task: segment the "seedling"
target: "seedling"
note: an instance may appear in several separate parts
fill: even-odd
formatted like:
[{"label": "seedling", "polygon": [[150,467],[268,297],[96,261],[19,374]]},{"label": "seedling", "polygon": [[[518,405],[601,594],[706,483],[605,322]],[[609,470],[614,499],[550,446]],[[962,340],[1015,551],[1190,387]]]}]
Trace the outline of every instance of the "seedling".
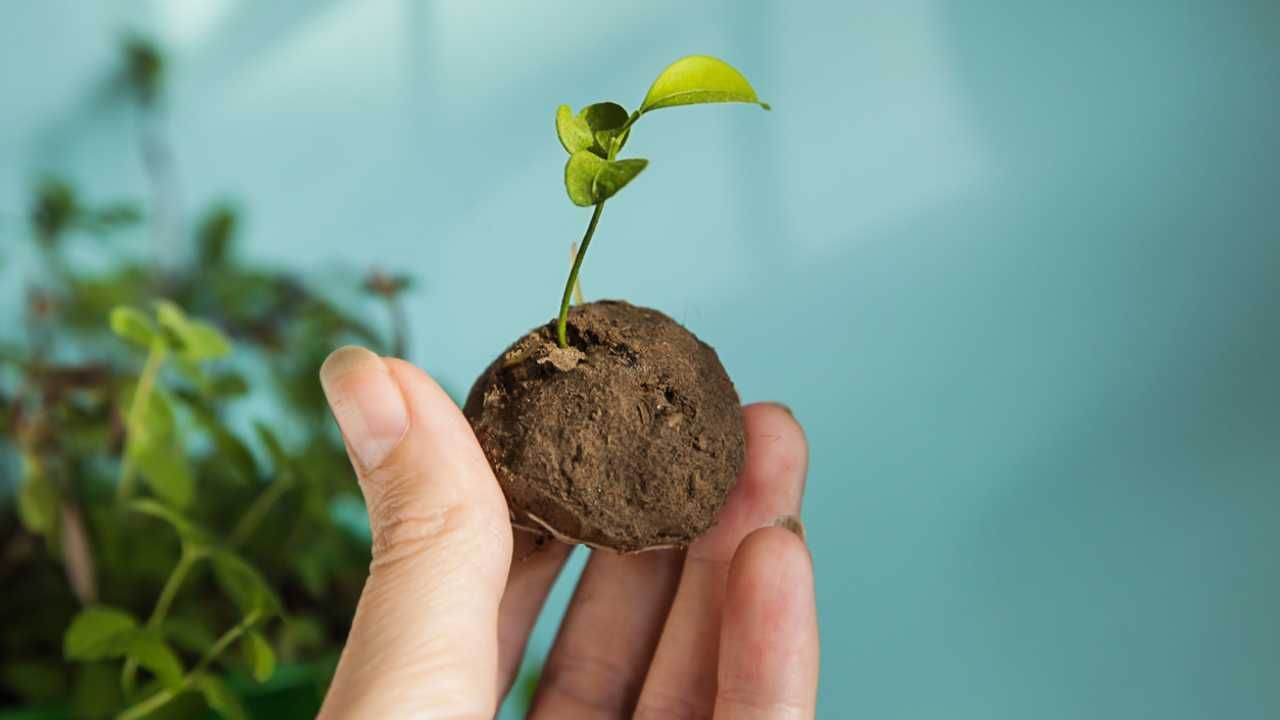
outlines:
[{"label": "seedling", "polygon": [[[569,155],[563,180],[572,203],[594,207],[584,238],[575,250],[556,321],[535,328],[502,353],[477,380],[463,408],[507,498],[513,525],[552,538],[625,552],[685,546],[713,525],[745,458],[745,436],[739,398],[714,349],[663,313],[618,301],[578,302],[571,310],[581,266],[607,200],[633,180],[649,163],[643,158],[618,159],[638,119],[655,110],[683,105],[723,102],[753,103],[768,109],[742,74],[721,60],[692,55],[675,62],[659,74],[636,111],[612,102],[593,103],[575,113],[565,104],[556,113],[557,136]],[[574,330],[574,344],[569,346],[569,324]]]},{"label": "seedling", "polygon": [[650,87],[638,109],[630,113],[620,104],[607,101],[587,105],[575,115],[569,105],[560,105],[556,114],[556,129],[560,142],[570,156],[565,166],[564,181],[569,198],[575,205],[595,207],[574,260],[561,300],[557,328],[557,342],[562,349],[568,347],[566,330],[569,306],[583,259],[599,222],[606,200],[616,194],[648,166],[648,160],[640,158],[616,159],[636,122],[649,112],[664,108],[697,104],[735,102],[756,104],[768,111],[771,106],[759,100],[755,91],[743,75],[727,63],[714,57],[693,55],[679,59],[662,71]]}]

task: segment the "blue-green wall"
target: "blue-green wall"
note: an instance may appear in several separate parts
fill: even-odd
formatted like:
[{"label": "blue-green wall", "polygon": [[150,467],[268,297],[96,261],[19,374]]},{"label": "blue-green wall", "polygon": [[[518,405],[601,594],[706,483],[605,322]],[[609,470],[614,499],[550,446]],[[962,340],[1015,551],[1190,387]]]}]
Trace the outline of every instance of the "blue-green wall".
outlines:
[{"label": "blue-green wall", "polygon": [[[745,398],[785,400],[808,428],[813,460],[805,515],[818,567],[823,646],[822,718],[1266,718],[1280,716],[1280,55],[1280,6],[1273,2],[662,2],[208,2],[204,16],[149,2],[58,2],[5,6],[0,127],[0,214],[20,213],[23,182],[44,168],[68,171],[99,197],[144,192],[127,112],[94,106],[91,90],[120,27],[151,27],[179,48],[169,115],[189,211],[224,193],[241,199],[249,214],[245,251],[340,281],[371,263],[423,277],[412,303],[414,357],[460,391],[507,341],[553,314],[569,253],[588,216],[564,198],[553,107],[611,98],[634,104],[663,64],[689,51],[724,56],[746,71],[775,112],[728,106],[665,111],[646,118],[627,147],[653,164],[606,212],[582,278],[588,297],[623,297],[666,310],[716,346]],[[7,264],[0,303],[10,318],[22,284]],[[17,224],[4,223],[6,261],[20,258]],[[532,645],[544,652],[553,636],[542,626]]]}]

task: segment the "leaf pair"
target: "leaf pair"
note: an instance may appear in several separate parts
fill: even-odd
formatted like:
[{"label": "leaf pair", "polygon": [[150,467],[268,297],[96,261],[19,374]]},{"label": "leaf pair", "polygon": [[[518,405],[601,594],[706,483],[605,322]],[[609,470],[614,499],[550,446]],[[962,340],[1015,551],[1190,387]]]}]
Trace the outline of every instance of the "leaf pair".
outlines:
[{"label": "leaf pair", "polygon": [[690,56],[681,59],[666,68],[652,84],[639,109],[630,115],[622,105],[611,102],[594,103],[574,114],[568,105],[561,105],[556,111],[556,130],[561,143],[570,156],[565,168],[565,186],[571,201],[578,206],[596,205],[617,193],[647,167],[648,161],[643,159],[615,160],[639,117],[652,110],[682,105],[727,102],[748,102],[769,109],[769,105],[760,101],[748,81],[733,67],[718,59],[706,56]]},{"label": "leaf pair", "polygon": [[156,324],[140,310],[127,306],[116,307],[110,312],[109,323],[111,328],[117,335],[142,347],[149,349],[159,341],[186,361],[195,362],[222,357],[231,352],[230,342],[222,332],[206,322],[189,318],[178,305],[166,300],[160,300],[155,303]]},{"label": "leaf pair", "polygon": [[613,160],[629,135],[631,118],[623,106],[610,102],[602,102],[585,107],[576,115],[568,105],[562,105],[557,109],[556,123],[557,133],[562,145],[570,155],[565,167],[565,183],[570,199],[578,206],[591,206],[603,201],[615,194],[647,166],[648,161],[641,159]]},{"label": "leaf pair", "polygon": [[184,672],[182,664],[177,655],[157,630],[145,628],[129,613],[112,607],[98,606],[84,609],[74,618],[64,637],[64,655],[69,660],[92,661],[127,657],[154,674],[166,687],[175,688],[181,683]]}]

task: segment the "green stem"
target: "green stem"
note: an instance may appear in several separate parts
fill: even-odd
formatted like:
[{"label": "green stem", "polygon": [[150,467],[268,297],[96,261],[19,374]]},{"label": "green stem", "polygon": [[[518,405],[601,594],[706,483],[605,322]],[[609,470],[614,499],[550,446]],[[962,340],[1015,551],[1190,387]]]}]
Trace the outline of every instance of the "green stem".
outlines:
[{"label": "green stem", "polygon": [[163,340],[156,339],[152,343],[131,403],[126,420],[126,430],[127,434],[120,478],[117,488],[118,499],[124,501],[132,494],[135,474],[130,451],[130,447],[137,434],[143,427],[143,418],[166,354],[166,349]]},{"label": "green stem", "polygon": [[188,683],[184,682],[179,688],[164,689],[149,697],[145,700],[123,711],[116,716],[116,720],[136,720],[145,716],[176,698]]},{"label": "green stem", "polygon": [[292,484],[289,480],[287,475],[282,475],[258,495],[232,531],[229,537],[228,544],[232,547],[238,547],[250,536],[273,506],[284,494]]},{"label": "green stem", "polygon": [[605,202],[597,203],[573,264],[570,274],[563,293],[558,320],[557,335],[559,346],[566,349],[568,345],[566,330],[568,311],[573,292],[584,257],[599,221]]},{"label": "green stem", "polygon": [[[184,546],[179,560],[171,572],[164,585],[146,625],[150,629],[158,629],[165,619],[178,591],[193,566],[203,555],[199,552],[190,550]],[[122,685],[130,694],[134,688],[138,664],[131,658],[127,658],[122,671]]]},{"label": "green stem", "polygon": [[175,687],[162,690],[143,701],[117,714],[116,720],[136,720],[145,716],[171,701],[190,688],[196,677],[258,620],[258,613],[254,612],[245,617],[242,621],[225,632],[209,649],[193,668],[182,679]]}]

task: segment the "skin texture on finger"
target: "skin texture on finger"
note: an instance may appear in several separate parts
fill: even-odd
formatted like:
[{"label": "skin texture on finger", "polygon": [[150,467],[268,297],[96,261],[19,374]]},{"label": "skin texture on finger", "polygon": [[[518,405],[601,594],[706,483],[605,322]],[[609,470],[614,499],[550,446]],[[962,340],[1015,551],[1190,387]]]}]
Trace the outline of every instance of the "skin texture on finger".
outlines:
[{"label": "skin texture on finger", "polygon": [[624,556],[603,549],[592,552],[546,662],[530,716],[535,720],[572,720],[630,718],[659,638],[681,572],[683,552],[676,550],[659,550]]},{"label": "skin texture on finger", "polygon": [[781,528],[764,528],[749,535],[732,560],[727,586],[719,653],[718,684],[714,720],[809,720],[814,718],[819,666],[819,647],[812,561],[804,542],[793,531]]},{"label": "skin texture on finger", "polygon": [[704,718],[712,716],[717,686],[717,669],[722,611],[731,559],[745,537],[780,515],[799,515],[809,454],[802,429],[785,407],[763,403],[743,408],[747,440],[747,454],[743,472],[721,512],[716,526],[689,547],[679,586],[636,710],[636,720]]},{"label": "skin texture on finger", "polygon": [[379,393],[360,394],[387,372],[401,392],[409,423],[401,439],[372,467],[361,460],[372,455],[353,452],[353,460],[369,512],[373,538],[373,561],[344,651],[321,713],[322,717],[401,717],[405,716],[490,717],[496,705],[497,613],[511,557],[511,530],[503,496],[464,417],[450,399],[425,373],[402,361],[381,359],[365,350],[342,349],[326,362],[325,387],[349,448],[359,447],[362,422],[343,422],[343,412]]},{"label": "skin texture on finger", "polygon": [[499,654],[498,673],[498,693],[501,698],[509,692],[521,665],[529,636],[551,588],[574,547],[548,538],[539,545],[537,534],[514,528],[514,545],[509,576],[499,610],[498,625]]}]

